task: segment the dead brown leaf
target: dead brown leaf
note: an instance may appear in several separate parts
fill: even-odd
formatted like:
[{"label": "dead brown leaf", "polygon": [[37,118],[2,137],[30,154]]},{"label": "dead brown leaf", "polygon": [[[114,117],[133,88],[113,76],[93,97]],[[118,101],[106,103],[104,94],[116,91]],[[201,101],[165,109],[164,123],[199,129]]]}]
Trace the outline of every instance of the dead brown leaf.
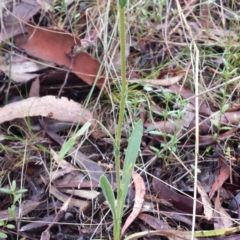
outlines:
[{"label": "dead brown leaf", "polygon": [[188,129],[191,123],[195,118],[194,106],[190,103],[189,103],[187,104],[185,105],[187,106],[184,106],[185,113],[184,114],[181,120],[180,119],[180,124],[178,125],[185,127],[183,128]]},{"label": "dead brown leaf", "polygon": [[157,230],[162,230],[171,229],[171,228],[166,221],[164,221],[152,216],[152,215],[147,214],[143,213],[142,213],[138,215],[139,220],[140,219],[146,223],[154,229]]},{"label": "dead brown leaf", "polygon": [[165,79],[145,79],[141,81],[141,79],[131,79],[127,81],[130,83],[141,83],[141,82],[157,86],[170,86],[176,83],[181,80],[181,79],[184,75],[185,74],[180,74],[174,77],[169,77]]},{"label": "dead brown leaf", "polygon": [[[167,200],[169,202],[176,208],[183,211],[188,213],[192,213],[193,209],[193,199],[189,197],[179,194],[173,190],[169,188],[163,183],[159,180],[155,178],[153,178],[152,183],[153,189],[157,194],[158,198]],[[196,210],[197,214],[201,214],[202,212],[202,204],[198,202],[196,204]]]},{"label": "dead brown leaf", "polygon": [[[176,212],[173,212],[161,211],[162,214],[171,219],[173,219],[177,221],[182,222],[190,226],[192,226],[192,220],[189,216],[185,216],[180,213],[180,214]],[[201,230],[201,228],[199,224],[197,223],[196,223],[195,227],[197,230]]]},{"label": "dead brown leaf", "polygon": [[[174,125],[172,122],[168,121],[169,122],[161,121],[157,121],[153,123],[145,123],[144,126],[145,127],[149,129],[156,129],[162,132],[168,133],[171,134],[176,130]],[[208,134],[206,135],[200,135],[199,138],[200,146],[203,146],[210,145],[216,142],[216,140],[213,136],[213,135]],[[210,120],[208,121],[203,121],[199,123],[199,130],[202,134],[206,134],[211,126],[211,124]],[[238,127],[233,127],[233,128],[229,130],[218,135],[218,140],[223,140],[229,137],[239,129]],[[182,120],[184,124],[190,124],[189,129],[193,130],[195,127],[195,121],[186,121],[186,123],[184,123],[184,119]],[[184,146],[187,147],[193,147],[196,145],[192,144],[185,143]],[[231,117],[232,121],[236,121],[232,118]],[[230,116],[230,113],[226,114]],[[177,146],[181,146],[183,145],[179,145]],[[226,115],[225,113],[224,118]],[[179,126],[181,126],[180,123]]]},{"label": "dead brown leaf", "polygon": [[37,77],[31,84],[31,86],[29,92],[29,97],[39,97],[40,95],[40,84],[39,77]]},{"label": "dead brown leaf", "polygon": [[83,124],[88,121],[92,121],[93,119],[91,112],[84,108],[78,103],[63,97],[59,99],[54,96],[46,96],[40,98],[34,97],[23,100],[9,104],[1,108],[0,109],[0,113],[1,117],[0,122],[1,123],[12,120],[18,118],[22,118],[34,116],[40,116],[47,117],[59,120],[59,121],[77,123]]},{"label": "dead brown leaf", "polygon": [[72,181],[70,182],[65,184],[64,182],[63,184],[61,183],[56,185],[55,187],[59,189],[62,188],[80,188],[78,189],[87,188],[95,188],[99,186],[99,183],[96,181],[90,181],[76,182]]},{"label": "dead brown leaf", "polygon": [[220,168],[220,172],[217,178],[212,186],[212,187],[209,193],[209,198],[212,199],[213,195],[214,197],[215,192],[219,190],[223,184],[228,178],[230,174],[230,171],[229,167],[226,163],[225,164],[221,158],[219,158],[218,163],[218,167]]},{"label": "dead brown leaf", "polygon": [[41,239],[39,240],[49,240],[50,239],[50,235],[49,231],[43,231],[41,235]]},{"label": "dead brown leaf", "polygon": [[24,83],[29,81],[29,80],[39,76],[41,74],[35,73],[33,73],[46,68],[50,66],[48,64],[48,66],[31,61],[25,57],[14,54],[13,55],[10,62],[8,58],[6,58],[0,57],[0,62],[1,62],[0,66],[0,70],[2,71],[14,81],[14,82],[19,83]]},{"label": "dead brown leaf", "polygon": [[[30,25],[28,27],[28,35],[26,36],[22,35],[15,38],[15,41],[18,46],[26,51],[29,55],[48,61],[56,63],[56,64],[65,66],[71,70],[80,78],[88,84],[93,86],[100,67],[100,63],[96,59],[92,58],[89,54],[82,51],[74,53],[74,48],[80,48],[81,44],[80,39],[76,36],[72,34],[59,30],[55,30],[48,28],[41,28]],[[104,80],[100,78],[97,84],[100,87]]]},{"label": "dead brown leaf", "polygon": [[51,186],[50,189],[50,193],[58,199],[63,202],[69,201],[69,205],[72,206],[77,207],[81,209],[86,208],[89,204],[89,202],[86,202],[88,201],[72,198],[69,200],[69,196],[64,194],[59,191],[53,186]]},{"label": "dead brown leaf", "polygon": [[62,218],[62,214],[60,213],[65,213],[67,210],[71,202],[72,197],[71,196],[64,202],[63,203],[63,204],[59,211],[57,213],[52,222],[48,225],[47,229],[43,232],[42,232],[41,236],[41,240],[46,240],[50,239],[50,230],[52,226],[56,223],[58,223]]},{"label": "dead brown leaf", "polygon": [[175,129],[174,123],[173,125],[171,122],[159,121],[157,121],[153,123],[145,123],[144,126],[145,128],[150,129],[156,129],[161,132],[170,133],[168,134],[174,133]]},{"label": "dead brown leaf", "polygon": [[58,169],[54,171],[51,172],[49,177],[50,181],[51,182],[55,181],[59,178],[61,178],[68,174],[70,174],[74,172],[74,171],[78,171],[76,172],[80,171],[76,168],[75,169],[69,168],[65,168],[61,169]]},{"label": "dead brown leaf", "polygon": [[146,189],[144,181],[140,175],[136,172],[135,173],[134,171],[132,176],[135,187],[135,197],[133,209],[131,213],[128,217],[121,231],[121,237],[129,226],[131,224],[141,211],[144,200],[144,196],[146,192]]},{"label": "dead brown leaf", "polygon": [[[3,23],[0,35],[0,43],[6,40],[19,34],[25,33],[26,31],[26,25],[25,23],[42,8],[42,5],[38,4],[36,0],[23,0],[19,1],[1,1],[1,9],[3,9],[3,19],[1,19],[2,23]],[[54,1],[52,0],[44,0],[45,5],[46,4],[50,4]]]},{"label": "dead brown leaf", "polygon": [[[37,202],[29,200],[28,200],[24,203],[22,203],[22,207],[21,208],[17,207],[15,210],[16,217],[17,216],[19,216],[19,212],[21,212],[21,216],[25,216],[26,215],[30,212],[38,207],[42,202]],[[9,220],[14,219],[9,215],[9,211],[7,210],[2,210],[4,211],[0,211],[1,220],[2,219],[7,219]]]},{"label": "dead brown leaf", "polygon": [[200,8],[200,12],[201,16],[199,20],[201,24],[202,28],[209,29],[210,23],[211,23],[210,16],[210,4],[206,3],[202,3],[204,4],[201,4]]},{"label": "dead brown leaf", "polygon": [[[193,104],[191,105],[195,106],[195,99],[193,98],[194,94],[188,89],[183,88],[177,85],[172,85],[168,87],[167,90],[171,90],[170,91],[180,95],[184,98],[186,99],[190,98],[190,100],[189,101]],[[209,107],[205,104],[201,99],[200,97],[199,104],[199,113],[203,114],[207,116],[211,115],[212,113],[212,112]]]},{"label": "dead brown leaf", "polygon": [[207,194],[200,183],[201,182],[197,182],[197,187],[198,191],[201,196],[201,200],[203,205],[204,211],[205,216],[208,221],[212,219],[213,214],[213,210],[211,202]]},{"label": "dead brown leaf", "polygon": [[25,225],[18,230],[22,232],[27,231],[35,231],[43,227],[48,226],[49,223],[53,221],[54,217],[55,216],[52,215],[48,216],[38,221],[34,221]]},{"label": "dead brown leaf", "polygon": [[[203,144],[208,145],[212,144],[217,141],[216,140],[213,135],[202,135],[204,136],[199,136],[199,140],[200,144]],[[238,127],[234,127],[236,128],[233,128],[223,133],[219,134],[218,139],[219,140],[224,140],[228,138],[234,133],[238,130]]]},{"label": "dead brown leaf", "polygon": [[215,216],[214,223],[214,229],[226,229],[232,227],[233,223],[231,219],[231,217],[221,205],[220,199],[219,196],[219,192],[218,190],[218,194],[216,198],[214,203],[215,207],[214,218]]},{"label": "dead brown leaf", "polygon": [[93,200],[99,195],[99,192],[96,191],[92,189],[91,190],[87,190],[71,189],[63,189],[62,192],[73,195],[74,196],[76,196],[84,199]]}]

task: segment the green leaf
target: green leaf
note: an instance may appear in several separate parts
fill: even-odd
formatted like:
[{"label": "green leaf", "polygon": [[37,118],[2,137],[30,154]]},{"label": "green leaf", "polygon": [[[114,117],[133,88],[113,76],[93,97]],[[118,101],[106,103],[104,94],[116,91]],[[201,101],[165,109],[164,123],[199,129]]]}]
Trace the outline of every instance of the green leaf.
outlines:
[{"label": "green leaf", "polygon": [[20,194],[24,193],[28,191],[27,189],[19,189],[21,190],[17,190],[16,193],[17,195]]},{"label": "green leaf", "polygon": [[0,226],[3,226],[4,225],[4,221],[2,220],[0,220]]},{"label": "green leaf", "polygon": [[78,131],[74,137],[76,138],[77,137],[81,136],[88,130],[91,125],[91,123],[90,122],[86,122],[81,128],[79,131],[78,129]]},{"label": "green leaf", "polygon": [[216,133],[213,134],[213,138],[216,142],[218,139],[218,134]]},{"label": "green leaf", "polygon": [[121,8],[125,7],[125,6],[127,2],[127,0],[119,0],[119,4]]},{"label": "green leaf", "polygon": [[144,90],[148,92],[151,91],[153,91],[153,87],[150,85],[146,84],[145,86],[144,84]]},{"label": "green leaf", "polygon": [[162,132],[158,131],[149,131],[149,135],[150,134],[158,136],[162,136],[164,134]]},{"label": "green leaf", "polygon": [[226,94],[226,93],[225,89],[221,88],[219,89],[223,96],[227,95]]},{"label": "green leaf", "polygon": [[220,128],[222,129],[220,130],[231,130],[233,128],[229,126],[224,126]]},{"label": "green leaf", "polygon": [[219,121],[214,119],[210,119],[211,123],[219,129],[220,127],[220,122]]},{"label": "green leaf", "polygon": [[6,194],[12,195],[10,194],[12,194],[12,190],[3,188],[0,188],[0,191]]},{"label": "green leaf", "polygon": [[69,139],[63,144],[61,149],[59,153],[59,159],[63,159],[70,150],[74,145],[75,141],[75,138],[71,138]]},{"label": "green leaf", "polygon": [[114,225],[116,220],[117,220],[116,216],[116,212],[115,199],[113,190],[111,185],[105,175],[102,175],[100,178],[100,185],[104,194],[105,197],[110,206],[113,215],[114,221]]},{"label": "green leaf", "polygon": [[75,142],[77,137],[78,137],[82,135],[87,131],[91,124],[90,122],[86,122],[76,134],[63,144],[61,149],[59,153],[59,159],[63,159],[65,156],[70,150],[74,145]]},{"label": "green leaf", "polygon": [[12,224],[8,224],[5,226],[9,229],[14,229],[15,227],[16,226]]},{"label": "green leaf", "polygon": [[17,201],[18,203],[19,198],[20,200],[21,194],[18,195],[14,195],[13,202],[14,205]]},{"label": "green leaf", "polygon": [[229,65],[228,61],[224,58],[222,58],[223,63],[225,67],[228,67]]},{"label": "green leaf", "polygon": [[238,121],[238,116],[235,114],[233,114],[233,117],[234,121]]},{"label": "green leaf", "polygon": [[16,207],[16,205],[11,205],[10,209],[13,211],[15,211]]},{"label": "green leaf", "polygon": [[0,233],[0,238],[7,238],[7,235],[5,233],[1,232]]},{"label": "green leaf", "polygon": [[16,215],[15,210],[16,206],[14,205],[10,205],[12,206],[8,208],[8,212],[11,217],[15,219],[16,219]]},{"label": "green leaf", "polygon": [[15,192],[16,190],[16,182],[17,181],[13,180],[11,187],[12,192]]},{"label": "green leaf", "polygon": [[150,149],[154,151],[159,159],[160,157],[161,159],[161,154],[158,148],[156,148],[152,146],[150,146]]},{"label": "green leaf", "polygon": [[226,104],[222,107],[221,112],[221,113],[225,113],[228,109],[229,108],[229,104]]},{"label": "green leaf", "polygon": [[134,165],[136,161],[140,147],[143,131],[143,125],[142,120],[139,120],[135,125],[134,129],[129,139],[128,147],[127,147],[125,160],[124,161],[123,171],[122,178],[122,198],[121,207],[123,210],[123,206],[125,201],[129,186],[134,167]]}]

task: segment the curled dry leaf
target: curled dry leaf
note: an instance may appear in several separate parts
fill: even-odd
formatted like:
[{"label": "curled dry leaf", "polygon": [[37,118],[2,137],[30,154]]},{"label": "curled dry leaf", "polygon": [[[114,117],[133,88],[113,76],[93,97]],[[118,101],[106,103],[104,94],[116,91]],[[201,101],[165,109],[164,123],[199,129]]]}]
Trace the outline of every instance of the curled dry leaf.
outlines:
[{"label": "curled dry leaf", "polygon": [[135,197],[134,204],[132,212],[128,217],[121,231],[121,235],[123,235],[125,231],[128,227],[131,224],[141,211],[143,203],[144,203],[144,196],[146,192],[146,189],[145,184],[142,178],[138,173],[134,172],[133,171],[133,176],[132,176],[135,187]]},{"label": "curled dry leaf", "polygon": [[[147,79],[142,81],[144,83],[151,84],[157,86],[170,86],[176,83],[181,80],[181,79],[184,75],[185,74],[181,74],[179,75],[174,77],[170,77],[165,79]],[[130,83],[141,83],[141,81],[140,79],[132,79],[127,81]]]},{"label": "curled dry leaf", "polygon": [[[96,59],[92,58],[89,54],[82,51],[78,52],[79,51],[74,52],[74,48],[80,48],[81,44],[80,39],[76,36],[66,32],[60,30],[56,30],[36,27],[29,24],[28,29],[28,36],[17,36],[15,39],[17,46],[24,49],[29,55],[48,61],[53,62],[59,65],[64,66],[71,69],[76,75],[88,84],[91,85],[94,83],[100,67],[100,63]],[[104,80],[100,78],[97,84],[100,87]]]},{"label": "curled dry leaf", "polygon": [[96,191],[92,189],[93,190],[86,190],[70,189],[64,189],[61,191],[71,195],[86,199],[92,200],[96,198],[99,194],[100,193]]},{"label": "curled dry leaf", "polygon": [[78,207],[78,208],[82,209],[86,208],[89,204],[88,202],[83,200],[72,198],[70,198],[70,201],[69,199],[69,196],[64,194],[59,191],[53,186],[51,186],[50,189],[50,193],[58,199],[63,202],[69,201],[70,206]]},{"label": "curled dry leaf", "polygon": [[52,118],[61,121],[83,124],[88,121],[94,121],[91,113],[89,110],[85,109],[78,103],[63,97],[59,99],[54,96],[46,96],[40,98],[34,97],[23,100],[9,104],[1,108],[0,109],[0,114],[1,116],[0,123],[13,120],[13,119],[20,118],[35,116],[40,116]]},{"label": "curled dry leaf", "polygon": [[198,191],[201,196],[201,200],[203,205],[204,211],[205,216],[207,220],[211,220],[213,215],[213,210],[210,199],[209,198],[207,194],[200,183],[201,182],[197,182],[197,187]]},{"label": "curled dry leaf", "polygon": [[230,174],[230,171],[229,167],[226,163],[225,164],[221,158],[219,158],[218,163],[218,167],[220,168],[220,172],[217,178],[212,186],[212,187],[209,193],[209,198],[212,199],[213,195],[214,197],[215,192],[219,190],[223,184],[228,178]]}]

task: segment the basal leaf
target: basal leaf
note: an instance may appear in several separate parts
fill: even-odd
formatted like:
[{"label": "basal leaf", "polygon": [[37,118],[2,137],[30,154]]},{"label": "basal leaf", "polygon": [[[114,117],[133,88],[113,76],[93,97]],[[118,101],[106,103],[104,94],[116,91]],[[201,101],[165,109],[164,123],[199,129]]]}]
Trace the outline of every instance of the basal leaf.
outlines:
[{"label": "basal leaf", "polygon": [[125,201],[133,171],[135,162],[136,162],[136,158],[137,158],[140,147],[142,137],[143,129],[143,125],[142,120],[139,120],[135,125],[134,129],[129,139],[128,148],[127,146],[126,154],[124,162],[122,178],[122,204],[122,208]]},{"label": "basal leaf", "polygon": [[115,222],[116,218],[115,199],[113,190],[111,185],[105,175],[102,175],[100,178],[100,185],[104,194],[105,197],[110,206],[113,216]]}]

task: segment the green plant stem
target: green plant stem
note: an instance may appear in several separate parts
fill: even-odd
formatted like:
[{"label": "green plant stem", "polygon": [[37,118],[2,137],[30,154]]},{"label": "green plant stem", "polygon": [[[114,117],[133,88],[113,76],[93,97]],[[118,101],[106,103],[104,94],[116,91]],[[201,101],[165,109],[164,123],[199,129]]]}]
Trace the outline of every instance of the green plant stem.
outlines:
[{"label": "green plant stem", "polygon": [[119,12],[119,18],[120,18],[119,22],[120,42],[121,64],[121,74],[122,78],[121,80],[122,84],[121,93],[121,97],[119,107],[119,113],[117,130],[116,134],[115,149],[115,158],[116,172],[117,194],[117,207],[116,211],[117,220],[117,224],[114,224],[114,240],[116,240],[120,239],[120,234],[122,218],[122,214],[123,210],[121,206],[122,204],[123,199],[121,183],[121,177],[120,156],[120,150],[121,132],[123,123],[125,107],[125,103],[127,98],[127,88],[128,88],[127,84],[126,75],[125,54],[125,8],[120,6],[118,6]]}]

